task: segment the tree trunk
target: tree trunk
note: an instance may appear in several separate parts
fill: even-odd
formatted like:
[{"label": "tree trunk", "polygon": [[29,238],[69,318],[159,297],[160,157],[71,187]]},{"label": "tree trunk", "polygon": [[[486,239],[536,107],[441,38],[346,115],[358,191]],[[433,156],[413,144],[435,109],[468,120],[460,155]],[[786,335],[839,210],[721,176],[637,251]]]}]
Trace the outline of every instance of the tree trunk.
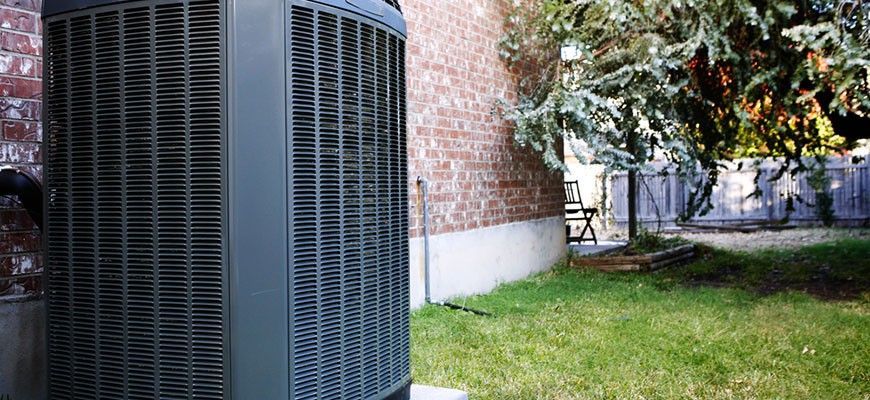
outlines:
[{"label": "tree trunk", "polygon": [[[628,190],[627,192],[629,236],[629,240],[633,241],[636,239],[638,231],[637,214],[637,173],[636,169],[630,169],[628,172]],[[638,163],[637,146],[637,133],[632,130],[627,134],[627,150],[634,158],[633,162],[636,166]]]},{"label": "tree trunk", "polygon": [[628,217],[629,239],[631,241],[635,240],[638,232],[636,192],[637,186],[637,172],[634,170],[629,170],[628,175]]}]

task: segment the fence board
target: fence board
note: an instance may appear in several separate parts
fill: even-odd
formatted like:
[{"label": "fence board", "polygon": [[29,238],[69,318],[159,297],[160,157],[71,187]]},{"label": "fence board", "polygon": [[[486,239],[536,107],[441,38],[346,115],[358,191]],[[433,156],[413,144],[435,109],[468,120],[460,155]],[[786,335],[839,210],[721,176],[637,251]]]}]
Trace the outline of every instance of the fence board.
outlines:
[{"label": "fence board", "polygon": [[[707,215],[694,217],[693,221],[705,223],[733,223],[756,220],[780,220],[788,216],[791,221],[798,223],[818,223],[815,205],[815,194],[808,183],[806,173],[797,174],[793,180],[788,174],[776,181],[769,181],[781,164],[768,161],[759,166],[763,174],[758,183],[763,194],[758,197],[749,196],[757,189],[754,180],[757,169],[746,168],[753,160],[743,160],[744,169],[738,170],[735,165],[722,172],[710,198],[714,207]],[[853,164],[851,157],[831,158],[826,167],[826,175],[831,178],[831,192],[834,202],[833,207],[838,225],[866,225],[870,219],[870,168],[866,159]],[[642,175],[638,195],[638,221],[649,227],[655,227],[660,219],[663,226],[672,226],[685,208],[692,188],[672,174],[667,176],[655,175]],[[627,173],[616,173],[611,178],[609,184],[612,217],[618,227],[627,224]],[[790,196],[793,200],[794,211],[789,214],[787,210],[787,200]],[[660,163],[652,166],[658,171],[664,170],[669,165]]]}]

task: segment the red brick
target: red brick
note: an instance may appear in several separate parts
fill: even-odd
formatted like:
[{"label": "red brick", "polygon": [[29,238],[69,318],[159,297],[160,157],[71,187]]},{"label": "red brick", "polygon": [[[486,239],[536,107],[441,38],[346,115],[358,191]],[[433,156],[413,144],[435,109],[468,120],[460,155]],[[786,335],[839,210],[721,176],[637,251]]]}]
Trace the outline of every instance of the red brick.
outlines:
[{"label": "red brick", "polygon": [[36,143],[18,142],[0,142],[0,164],[24,164],[41,163],[42,159],[40,145]]},{"label": "red brick", "polygon": [[[42,174],[42,159],[40,143],[43,138],[39,121],[41,114],[41,97],[42,53],[41,26],[38,13],[41,7],[41,0],[0,0],[0,165],[12,164],[41,178]],[[40,253],[41,245],[40,234],[29,216],[15,201],[0,201],[0,276],[5,276],[37,273],[41,271],[43,263]],[[5,293],[37,293],[42,291],[42,282],[39,276],[27,276],[0,282],[0,297]]]},{"label": "red brick", "polygon": [[[507,70],[499,58],[497,46],[508,3],[495,0],[459,0],[435,7],[431,2],[420,0],[406,0],[403,4],[409,27],[408,64],[409,138],[410,176],[426,176],[430,181],[430,204],[434,233],[445,233],[562,215],[562,175],[546,170],[536,155],[514,146],[512,127],[492,114],[498,99],[515,100],[516,74]],[[420,235],[419,204],[412,204],[412,235]],[[412,185],[410,194],[413,202],[419,202],[416,187]]]},{"label": "red brick", "polygon": [[43,264],[41,255],[35,254],[25,254],[23,255],[16,255],[0,257],[0,268],[5,269],[7,276],[13,276],[17,275],[37,273],[42,271]]},{"label": "red brick", "polygon": [[0,11],[0,28],[15,30],[31,33],[36,33],[39,19],[37,14],[31,13],[9,8],[2,8]]},{"label": "red brick", "polygon": [[22,10],[33,11],[39,12],[41,9],[42,0],[0,0],[0,5],[4,5]]},{"label": "red brick", "polygon": [[0,97],[0,119],[13,120],[18,120],[39,121],[41,114],[41,103],[38,101],[31,101],[6,97]]},{"label": "red brick", "polygon": [[12,141],[23,141],[38,142],[42,140],[41,124],[35,122],[13,121],[3,121],[1,126],[4,139]]},{"label": "red brick", "polygon": [[41,80],[10,77],[0,77],[0,96],[16,98],[20,99],[39,100],[42,94],[42,84]]},{"label": "red brick", "polygon": [[0,209],[0,231],[4,231],[8,232],[13,231],[23,231],[35,229],[35,225],[25,211],[17,209]]},{"label": "red brick", "polygon": [[41,55],[42,47],[42,40],[37,36],[33,35],[29,35],[8,31],[0,31],[0,49],[20,54],[35,55]]},{"label": "red brick", "polygon": [[35,77],[37,72],[37,62],[32,58],[24,56],[6,53],[0,53],[0,75],[11,75],[27,77]]},{"label": "red brick", "polygon": [[40,250],[40,235],[34,232],[16,232],[12,233],[0,234],[0,254],[8,254],[19,253],[36,252]]}]

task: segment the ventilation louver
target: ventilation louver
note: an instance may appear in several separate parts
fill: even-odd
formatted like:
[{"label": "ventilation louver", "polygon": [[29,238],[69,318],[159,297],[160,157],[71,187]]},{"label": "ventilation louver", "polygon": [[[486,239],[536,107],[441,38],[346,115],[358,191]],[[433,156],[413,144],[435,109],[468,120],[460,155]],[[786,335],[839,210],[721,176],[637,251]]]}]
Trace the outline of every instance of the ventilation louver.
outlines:
[{"label": "ventilation louver", "polygon": [[295,6],[290,9],[290,36],[294,39],[288,51],[291,86],[289,127],[294,133],[290,141],[292,189],[291,235],[293,239],[293,335],[295,348],[315,348],[322,342],[321,351],[299,352],[294,356],[296,398],[307,398],[316,394],[318,398],[371,398],[409,374],[407,319],[407,236],[407,173],[404,122],[404,44],[400,37],[383,29],[319,9]]},{"label": "ventilation louver", "polygon": [[[150,1],[50,0],[45,3],[46,162],[50,396],[54,399],[389,399],[407,399],[409,386],[407,170],[405,83],[405,29],[395,0],[385,2],[396,11],[367,16],[344,1],[250,1],[229,8],[225,0],[154,0]],[[261,37],[286,37],[284,48],[269,49]],[[246,24],[274,16],[280,10],[285,13],[282,24]],[[253,93],[257,81],[272,90]],[[283,108],[283,116],[268,110],[270,106]],[[253,206],[268,203],[282,208]]]}]

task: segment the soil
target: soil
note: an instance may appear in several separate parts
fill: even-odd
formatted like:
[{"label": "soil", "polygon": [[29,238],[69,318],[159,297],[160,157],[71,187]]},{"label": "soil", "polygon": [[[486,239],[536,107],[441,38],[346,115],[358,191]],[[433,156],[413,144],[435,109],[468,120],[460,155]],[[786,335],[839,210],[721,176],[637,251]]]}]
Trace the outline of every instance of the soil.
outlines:
[{"label": "soil", "polygon": [[[749,281],[745,275],[747,271],[739,265],[719,261],[715,263],[718,267],[702,272],[692,273],[688,270],[678,270],[669,272],[673,282],[692,287],[740,287],[765,296],[786,291],[797,291],[806,293],[818,299],[836,301],[845,300],[866,299],[870,300],[870,279],[860,275],[848,276],[832,273],[831,267],[822,261],[817,265],[807,262],[801,262],[802,273],[800,278],[788,277],[775,264],[762,276],[755,276]],[[847,238],[870,240],[870,229],[853,228],[847,229],[803,228],[785,231],[762,231],[751,233],[730,232],[726,233],[695,233],[678,235],[685,239],[702,244],[698,250],[700,259],[715,257],[728,257],[727,253],[715,252],[710,246],[730,251],[749,252],[766,249],[796,249],[804,246]],[[750,262],[751,258],[743,261],[743,256],[734,254],[743,262]]]},{"label": "soil", "polygon": [[[774,268],[763,277],[754,277],[751,282],[747,282],[746,271],[738,265],[730,266],[727,262],[712,270],[693,274],[679,267],[667,269],[661,272],[671,277],[665,285],[674,284],[696,287],[731,287],[747,289],[764,296],[787,291],[797,291],[806,293],[818,299],[836,301],[861,299],[870,300],[870,279],[858,276],[849,279],[831,273],[831,268],[823,263],[816,266],[803,264],[809,269],[802,279],[796,280],[785,277],[782,271]],[[679,236],[689,241],[701,244],[697,251],[697,259],[712,257],[713,247],[730,251],[747,252],[768,249],[796,249],[805,246],[848,238],[870,240],[870,228],[799,228],[798,229],[779,231],[761,231],[750,233],[730,232],[669,234],[665,236]],[[620,237],[619,232],[609,232],[611,237]],[[716,257],[728,257],[719,252]]]},{"label": "soil", "polygon": [[817,299],[829,301],[845,301],[866,298],[867,293],[870,292],[870,287],[857,282],[827,277],[823,274],[818,274],[809,280],[797,282],[789,282],[781,279],[775,271],[760,283],[748,287],[744,284],[738,283],[740,279],[740,273],[723,269],[701,276],[697,276],[685,279],[682,284],[689,287],[709,287],[718,288],[737,287],[749,290],[763,296],[771,295],[782,292],[791,291],[803,292]]},{"label": "soil", "polygon": [[855,300],[863,297],[867,293],[868,288],[857,285],[854,282],[834,279],[817,279],[797,284],[784,284],[780,281],[772,280],[757,288],[756,291],[762,295],[769,295],[785,291],[799,291],[810,295],[818,299],[830,301],[840,301]]}]

